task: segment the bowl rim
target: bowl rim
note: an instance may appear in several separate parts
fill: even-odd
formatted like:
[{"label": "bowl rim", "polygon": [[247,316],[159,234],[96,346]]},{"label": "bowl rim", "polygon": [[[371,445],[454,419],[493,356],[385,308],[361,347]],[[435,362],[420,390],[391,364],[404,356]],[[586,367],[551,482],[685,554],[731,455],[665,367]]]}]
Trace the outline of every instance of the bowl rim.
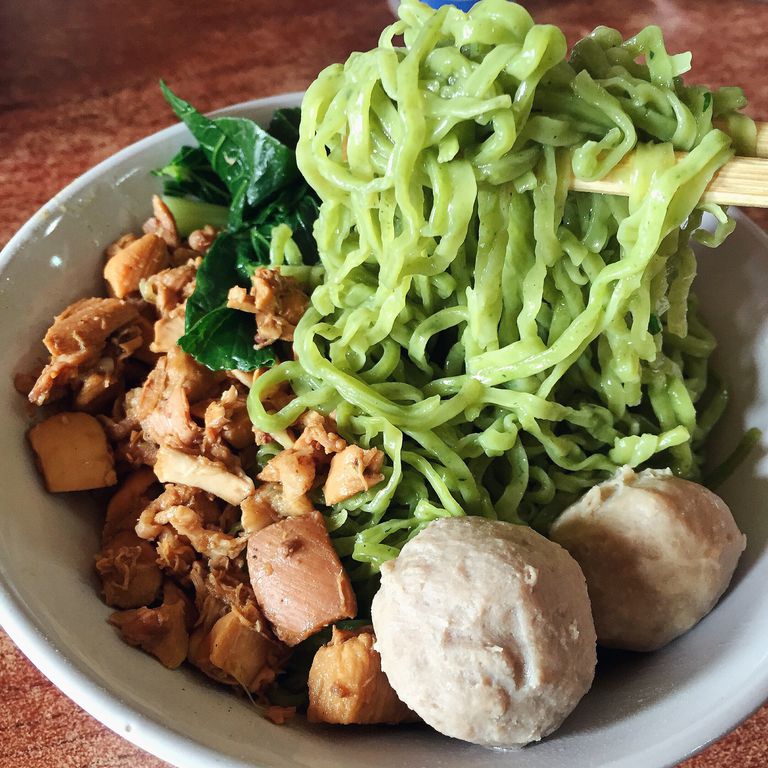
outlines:
[{"label": "bowl rim", "polygon": [[[87,669],[72,662],[46,637],[39,621],[0,571],[0,625],[23,654],[64,694],[106,727],[135,745],[179,768],[218,766],[225,768],[256,768],[257,764],[225,756],[200,742],[177,733],[170,725],[162,724],[121,699],[120,693],[101,684]],[[736,697],[722,700],[705,717],[677,731],[674,736],[644,751],[602,764],[606,768],[665,768],[698,753],[749,717],[768,699],[768,664],[762,674],[753,678],[751,685]],[[116,164],[137,154],[157,142],[189,134],[184,124],[177,123],[142,138],[106,158],[76,178],[40,207],[12,237],[0,252],[0,274],[40,225],[60,203],[80,193]],[[259,109],[273,109],[300,104],[304,92],[295,91],[239,102],[208,113],[212,115],[243,115]],[[740,226],[748,229],[751,236],[768,248],[768,233],[737,209],[731,211]]]}]

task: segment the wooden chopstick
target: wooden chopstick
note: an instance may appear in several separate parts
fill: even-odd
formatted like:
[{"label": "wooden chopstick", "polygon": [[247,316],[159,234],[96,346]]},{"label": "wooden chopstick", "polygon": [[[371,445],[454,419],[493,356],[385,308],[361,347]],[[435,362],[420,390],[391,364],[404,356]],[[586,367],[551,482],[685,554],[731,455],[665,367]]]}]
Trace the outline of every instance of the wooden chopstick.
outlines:
[{"label": "wooden chopstick", "polygon": [[[757,134],[756,157],[735,157],[723,166],[713,178],[703,195],[702,200],[706,202],[747,207],[768,208],[768,123],[758,123]],[[627,157],[606,176],[596,181],[584,181],[572,178],[570,186],[573,190],[625,196],[630,196],[632,157]]]}]

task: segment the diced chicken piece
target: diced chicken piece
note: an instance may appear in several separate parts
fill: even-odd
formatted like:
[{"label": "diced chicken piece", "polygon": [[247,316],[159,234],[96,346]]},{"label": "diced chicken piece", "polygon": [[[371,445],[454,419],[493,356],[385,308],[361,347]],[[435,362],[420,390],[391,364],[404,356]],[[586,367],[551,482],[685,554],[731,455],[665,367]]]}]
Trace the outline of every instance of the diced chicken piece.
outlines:
[{"label": "diced chicken piece", "polygon": [[220,231],[210,225],[205,225],[202,229],[198,229],[191,232],[188,238],[189,247],[195,251],[205,255],[213,243],[219,232]]},{"label": "diced chicken piece", "polygon": [[[279,483],[262,483],[253,494],[240,505],[245,514],[247,508],[247,517],[258,530],[265,525],[260,522],[269,519],[273,522],[283,518],[310,515],[316,511],[308,495],[289,499],[283,494],[282,487]],[[244,515],[241,522],[248,533],[255,532],[248,529]]]},{"label": "diced chicken piece", "polygon": [[279,639],[292,647],[331,623],[346,618],[353,618],[357,609],[355,596],[349,579],[330,540],[322,516],[316,512],[307,516],[286,518],[251,535],[248,541],[248,567],[253,588],[257,600]]},{"label": "diced chicken piece", "polygon": [[285,651],[273,640],[256,630],[241,619],[236,612],[230,611],[216,622],[210,631],[209,640],[209,662],[235,680],[244,688],[250,692],[257,693],[274,680],[280,667],[280,662],[285,656]]},{"label": "diced chicken piece", "polygon": [[31,428],[28,436],[48,491],[53,492],[76,491],[113,486],[117,481],[112,453],[107,443],[106,435],[99,421],[93,416],[79,412],[56,414]]},{"label": "diced chicken piece", "polygon": [[329,473],[323,489],[326,503],[332,505],[344,500],[360,492],[365,491],[382,481],[384,477],[380,472],[384,458],[383,452],[376,448],[365,450],[356,445],[349,445],[342,451],[334,456],[331,462]]},{"label": "diced chicken piece", "polygon": [[102,355],[108,338],[121,327],[136,320],[138,312],[134,306],[118,299],[91,298],[77,301],[54,319],[54,323],[48,330],[43,341],[52,356],[51,362],[44,368],[29,394],[29,399],[33,404],[42,405],[50,398],[53,389],[63,387],[78,376],[81,371],[96,363]]},{"label": "diced chicken piece", "polygon": [[110,606],[126,609],[144,606],[154,601],[160,589],[162,578],[161,572],[156,562],[155,550],[150,543],[141,539],[132,531],[123,531],[112,538],[97,556],[95,566],[102,583],[102,589],[105,601]]},{"label": "diced chicken piece", "polygon": [[203,431],[191,418],[189,402],[185,391],[181,386],[162,392],[162,399],[140,422],[146,438],[158,444],[188,451],[197,451],[203,439]]},{"label": "diced chicken piece", "polygon": [[158,195],[153,195],[152,200],[153,216],[144,223],[143,230],[146,233],[150,233],[160,238],[166,243],[169,248],[174,249],[178,248],[180,244],[180,239],[174,217],[165,203]]},{"label": "diced chicken piece", "polygon": [[241,522],[244,532],[249,535],[258,531],[277,521],[278,517],[269,503],[265,503],[261,498],[254,494],[249,496],[241,502]]},{"label": "diced chicken piece", "polygon": [[303,427],[303,431],[295,443],[294,448],[310,447],[317,453],[322,453],[330,455],[343,451],[347,446],[347,442],[336,433],[336,425],[333,420],[315,411],[306,411],[297,422],[299,426]]},{"label": "diced chicken piece", "polygon": [[240,554],[246,546],[246,539],[232,536],[221,531],[213,530],[205,528],[199,515],[189,507],[179,505],[171,507],[155,514],[154,523],[161,525],[170,524],[177,533],[187,538],[195,550],[207,557],[222,557],[233,558]]},{"label": "diced chicken piece", "polygon": [[245,394],[240,392],[237,387],[233,385],[226,390],[219,399],[212,402],[207,407],[204,415],[206,440],[213,442],[218,441],[222,436],[234,449],[241,450],[254,443],[254,435],[252,429],[252,424],[248,415]]},{"label": "diced chicken piece", "polygon": [[167,267],[168,261],[167,247],[163,240],[153,234],[146,234],[115,253],[107,262],[104,268],[103,276],[109,286],[111,295],[121,299],[139,291],[141,281]]},{"label": "diced chicken piece", "polygon": [[197,557],[195,550],[186,539],[167,527],[159,535],[157,539],[156,560],[159,567],[167,574],[177,579],[183,579],[189,575],[191,568]]},{"label": "diced chicken piece", "polygon": [[405,721],[414,721],[418,719],[415,715],[397,696],[381,668],[380,656],[374,647],[375,638],[371,627],[352,631],[340,630],[334,627],[331,641],[319,649],[314,656],[308,679],[309,699],[307,717],[310,722],[322,722],[340,724],[365,724],[386,723],[395,724]]},{"label": "diced chicken piece", "polygon": [[105,250],[105,257],[110,258],[133,242],[139,238],[134,233],[130,232],[123,235],[108,246]]},{"label": "diced chicken piece", "polygon": [[227,307],[233,309],[254,314],[256,314],[255,297],[244,288],[239,286],[234,286],[229,289],[227,299]]},{"label": "diced chicken piece", "polygon": [[105,524],[102,534],[102,541],[106,543],[119,533],[126,531],[134,532],[140,513],[150,503],[152,496],[149,490],[158,482],[151,468],[142,468],[128,476],[119,487],[108,503]]},{"label": "diced chicken piece", "polygon": [[277,269],[259,268],[252,275],[252,287],[248,293],[242,288],[232,288],[228,295],[227,307],[256,314],[256,343],[258,347],[266,346],[278,340],[292,341],[295,327],[305,312],[308,302],[308,297],[292,277],[283,277]]},{"label": "diced chicken piece", "polygon": [[184,303],[194,290],[199,258],[197,260],[189,261],[179,266],[163,270],[151,276],[145,280],[141,287],[143,297],[147,302],[155,304],[159,313],[164,316]]},{"label": "diced chicken piece", "polygon": [[176,483],[196,487],[223,499],[230,504],[239,505],[254,489],[253,481],[242,472],[238,475],[229,471],[224,464],[218,461],[212,461],[202,456],[192,456],[162,445],[158,451],[154,471],[160,482]]},{"label": "diced chicken piece", "polygon": [[93,367],[80,377],[81,385],[74,397],[72,403],[75,409],[93,413],[103,411],[122,389],[122,367],[118,365],[112,357],[103,357]]},{"label": "diced chicken piece", "polygon": [[217,525],[221,515],[220,502],[204,491],[185,485],[166,484],[164,491],[141,512],[135,529],[138,536],[144,539],[156,539],[163,530],[163,526],[154,522],[156,514],[175,506],[187,506],[194,510],[199,516],[204,525]]},{"label": "diced chicken piece", "polygon": [[183,592],[170,581],[166,581],[164,587],[164,600],[162,605],[156,608],[141,607],[135,610],[120,611],[111,615],[109,620],[120,632],[123,639],[131,645],[138,646],[155,657],[165,666],[171,669],[179,667],[186,657],[189,649],[189,636],[187,630],[187,613],[190,607],[187,599]]},{"label": "diced chicken piece", "polygon": [[168,380],[167,384],[169,388],[182,387],[185,391],[191,404],[208,396],[216,385],[226,377],[222,372],[214,372],[197,362],[193,358],[178,347],[174,347],[168,354],[166,358],[166,368]]},{"label": "diced chicken piece", "polygon": [[179,306],[174,309],[168,314],[162,317],[154,323],[153,334],[153,340],[150,345],[150,350],[155,353],[167,353],[175,347],[178,341],[185,332],[185,314],[183,306]]},{"label": "diced chicken piece", "polygon": [[315,480],[316,468],[314,454],[311,448],[298,449],[290,448],[282,451],[268,461],[258,478],[264,482],[281,483],[284,496],[288,501],[305,496],[311,489]]}]

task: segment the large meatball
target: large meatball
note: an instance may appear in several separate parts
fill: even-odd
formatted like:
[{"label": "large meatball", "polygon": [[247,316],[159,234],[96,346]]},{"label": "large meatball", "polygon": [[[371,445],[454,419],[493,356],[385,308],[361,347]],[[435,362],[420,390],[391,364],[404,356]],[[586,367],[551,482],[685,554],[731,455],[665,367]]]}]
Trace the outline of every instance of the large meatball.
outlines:
[{"label": "large meatball", "polygon": [[739,530],[728,507],[719,497],[701,485],[675,477],[669,470],[647,470],[637,473],[625,466],[610,480],[593,488],[579,501],[568,508],[552,526],[549,536],[568,550],[582,567],[587,581],[599,643],[606,646],[639,651],[656,650],[687,631],[711,610],[727,587],[745,545],[745,537]]},{"label": "large meatball", "polygon": [[578,565],[566,551],[529,528],[475,517],[436,520],[404,547],[398,558],[383,565],[381,587],[373,600],[372,615],[382,667],[399,697],[427,723],[443,734],[488,746],[510,747],[538,740],[557,728],[591,686],[596,662],[595,634],[585,582]]}]

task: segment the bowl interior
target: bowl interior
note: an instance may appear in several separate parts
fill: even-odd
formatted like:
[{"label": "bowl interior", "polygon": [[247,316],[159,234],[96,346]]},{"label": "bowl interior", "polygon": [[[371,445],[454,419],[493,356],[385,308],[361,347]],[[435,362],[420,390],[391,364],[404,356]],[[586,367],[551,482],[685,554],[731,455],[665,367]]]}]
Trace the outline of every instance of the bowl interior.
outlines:
[{"label": "bowl interior", "polygon": [[[66,693],[114,730],[172,763],[189,768],[208,766],[331,767],[364,765],[375,768],[403,765],[448,768],[634,766],[648,768],[672,764],[728,729],[761,703],[768,692],[768,597],[763,586],[768,579],[768,517],[762,508],[768,495],[768,464],[762,444],[721,490],[749,541],[731,588],[714,612],[685,636],[655,655],[602,654],[595,686],[555,736],[517,752],[489,751],[444,738],[423,728],[312,728],[299,719],[281,728],[262,719],[246,699],[236,697],[191,670],[170,671],[120,641],[105,620],[110,610],[99,601],[93,569],[104,505],[97,494],[47,495],[37,475],[24,436],[31,411],[13,387],[11,376],[45,354],[40,340],[53,315],[75,299],[100,291],[101,250],[123,232],[140,227],[158,183],[147,171],[163,164],[189,136],[178,126],[133,145],[77,180],[36,214],[0,256],[0,351],[6,375],[0,378],[0,396],[6,407],[6,428],[0,435],[0,450],[5,458],[4,504],[0,519],[0,621],[22,649]],[[702,252],[696,289],[708,320],[721,342],[716,365],[733,390],[731,404],[714,440],[715,453],[726,454],[748,426],[768,429],[768,285],[766,235],[742,217],[735,232],[721,249]],[[276,107],[299,104],[298,94],[239,105],[226,111],[266,121]]]}]

